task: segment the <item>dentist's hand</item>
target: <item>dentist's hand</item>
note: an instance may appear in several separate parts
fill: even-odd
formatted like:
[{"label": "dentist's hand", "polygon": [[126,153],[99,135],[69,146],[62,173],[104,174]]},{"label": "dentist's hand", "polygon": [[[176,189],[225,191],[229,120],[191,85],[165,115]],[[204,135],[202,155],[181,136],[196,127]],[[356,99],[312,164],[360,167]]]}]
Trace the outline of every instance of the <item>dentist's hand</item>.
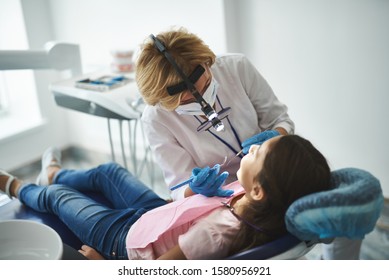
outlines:
[{"label": "dentist's hand", "polygon": [[242,142],[243,153],[246,154],[247,154],[252,144],[253,145],[260,145],[267,140],[279,135],[281,134],[276,130],[268,130],[263,132],[262,132],[251,137]]},{"label": "dentist's hand", "polygon": [[213,168],[207,167],[201,169],[197,167],[192,170],[192,177],[191,175],[192,180],[189,184],[190,189],[195,193],[201,194],[208,197],[214,196],[227,197],[233,195],[233,190],[223,190],[221,187],[227,178],[229,174],[228,172],[224,172],[219,175],[218,174],[220,170],[220,165],[216,164]]}]

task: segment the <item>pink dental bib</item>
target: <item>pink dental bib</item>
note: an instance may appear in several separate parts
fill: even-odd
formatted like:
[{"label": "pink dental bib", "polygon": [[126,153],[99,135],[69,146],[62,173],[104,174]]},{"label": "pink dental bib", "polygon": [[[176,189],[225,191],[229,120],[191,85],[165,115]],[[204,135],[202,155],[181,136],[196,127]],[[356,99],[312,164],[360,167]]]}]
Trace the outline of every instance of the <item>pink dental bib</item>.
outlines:
[{"label": "pink dental bib", "polygon": [[149,211],[141,216],[137,222],[130,229],[126,242],[127,248],[144,248],[149,244],[155,241],[164,233],[176,227],[192,221],[205,214],[223,205],[222,202],[228,203],[236,196],[244,192],[244,190],[238,182],[236,181],[224,187],[226,189],[230,189],[234,190],[234,194],[230,197],[206,197],[202,195],[196,195],[177,201],[168,204]]}]

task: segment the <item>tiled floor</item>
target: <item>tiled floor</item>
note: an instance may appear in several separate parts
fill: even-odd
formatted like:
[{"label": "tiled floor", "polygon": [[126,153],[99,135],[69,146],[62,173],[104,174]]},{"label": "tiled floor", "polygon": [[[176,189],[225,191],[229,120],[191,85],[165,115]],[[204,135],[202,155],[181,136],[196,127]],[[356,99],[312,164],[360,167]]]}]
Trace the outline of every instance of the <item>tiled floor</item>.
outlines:
[{"label": "tiled floor", "polygon": [[[386,199],[384,208],[381,217],[380,217],[374,230],[366,236],[362,244],[360,259],[372,259],[389,260],[389,199]],[[72,147],[62,152],[63,166],[65,168],[79,169],[90,168],[107,161],[111,160],[109,156],[83,150],[78,148]],[[158,166],[154,165],[154,172],[150,169],[145,168],[139,177],[145,184],[153,188],[155,192],[165,199],[169,197],[167,187],[163,181],[162,174]],[[23,180],[34,182],[40,171],[41,165],[40,160],[24,167],[9,171],[12,174]],[[320,259],[321,251],[320,243],[310,252],[306,256],[307,259]],[[8,199],[5,195],[0,195],[0,208],[3,203],[7,203]]]}]

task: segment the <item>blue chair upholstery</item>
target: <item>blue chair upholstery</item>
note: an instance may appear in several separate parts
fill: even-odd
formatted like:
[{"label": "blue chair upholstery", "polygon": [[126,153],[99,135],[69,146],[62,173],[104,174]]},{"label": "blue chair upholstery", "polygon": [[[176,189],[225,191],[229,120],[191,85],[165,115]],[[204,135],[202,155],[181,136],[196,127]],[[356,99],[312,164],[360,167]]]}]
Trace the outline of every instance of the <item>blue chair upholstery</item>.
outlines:
[{"label": "blue chair upholstery", "polygon": [[277,259],[297,259],[304,256],[306,254],[316,245],[316,243],[304,242],[289,233],[275,240],[264,245],[253,248],[246,251],[235,254],[226,259],[233,260],[254,260]]},{"label": "blue chair upholstery", "polygon": [[353,168],[346,168],[332,172],[331,181],[331,190],[317,193],[306,196],[294,202],[287,211],[285,219],[288,231],[297,237],[302,240],[310,240],[331,238],[338,237],[345,237],[351,239],[362,239],[365,235],[373,230],[382,210],[384,203],[384,199],[379,181],[372,175],[364,170]]}]

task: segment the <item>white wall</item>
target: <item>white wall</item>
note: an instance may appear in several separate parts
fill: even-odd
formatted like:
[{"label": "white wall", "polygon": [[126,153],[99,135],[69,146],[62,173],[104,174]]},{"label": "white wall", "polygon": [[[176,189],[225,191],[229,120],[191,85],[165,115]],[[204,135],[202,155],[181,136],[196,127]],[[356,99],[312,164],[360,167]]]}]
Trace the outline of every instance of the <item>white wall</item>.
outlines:
[{"label": "white wall", "polygon": [[288,105],[290,114],[296,125],[296,133],[309,138],[325,154],[333,169],[345,167],[356,167],[366,169],[380,179],[385,196],[389,198],[389,152],[388,143],[389,97],[389,1],[375,0],[252,0],[232,1],[228,0],[226,10],[235,10],[234,14],[227,14],[227,22],[239,22],[239,33],[226,33],[234,39],[228,38],[229,50],[243,52],[249,57],[268,81],[279,98]]},{"label": "white wall", "polygon": [[51,8],[51,17],[55,38],[62,41],[69,41],[80,44],[84,65],[88,66],[98,65],[96,66],[108,65],[111,61],[110,50],[120,48],[137,48],[149,34],[164,31],[173,26],[184,26],[192,32],[197,34],[216,52],[221,52],[225,50],[225,38],[224,21],[223,0],[217,0],[210,1],[204,0],[195,1],[183,0],[168,0],[164,1],[152,0],[85,0],[81,1],[77,0],[47,0]]},{"label": "white wall", "polygon": [[[109,68],[112,59],[110,54],[110,50],[127,48],[136,49],[151,33],[155,34],[168,29],[173,26],[184,26],[190,31],[197,34],[217,53],[226,52],[226,37],[225,32],[223,4],[222,0],[213,1],[203,0],[194,1],[172,0],[161,1],[155,0],[104,0],[100,1],[90,0],[70,0],[64,1],[48,0],[55,40],[80,44],[84,72],[88,72],[103,68]],[[106,120],[81,113],[68,111],[70,123],[70,132],[71,142],[84,147],[109,152],[109,145]],[[115,147],[119,147],[119,139],[118,128],[113,124]]]}]

